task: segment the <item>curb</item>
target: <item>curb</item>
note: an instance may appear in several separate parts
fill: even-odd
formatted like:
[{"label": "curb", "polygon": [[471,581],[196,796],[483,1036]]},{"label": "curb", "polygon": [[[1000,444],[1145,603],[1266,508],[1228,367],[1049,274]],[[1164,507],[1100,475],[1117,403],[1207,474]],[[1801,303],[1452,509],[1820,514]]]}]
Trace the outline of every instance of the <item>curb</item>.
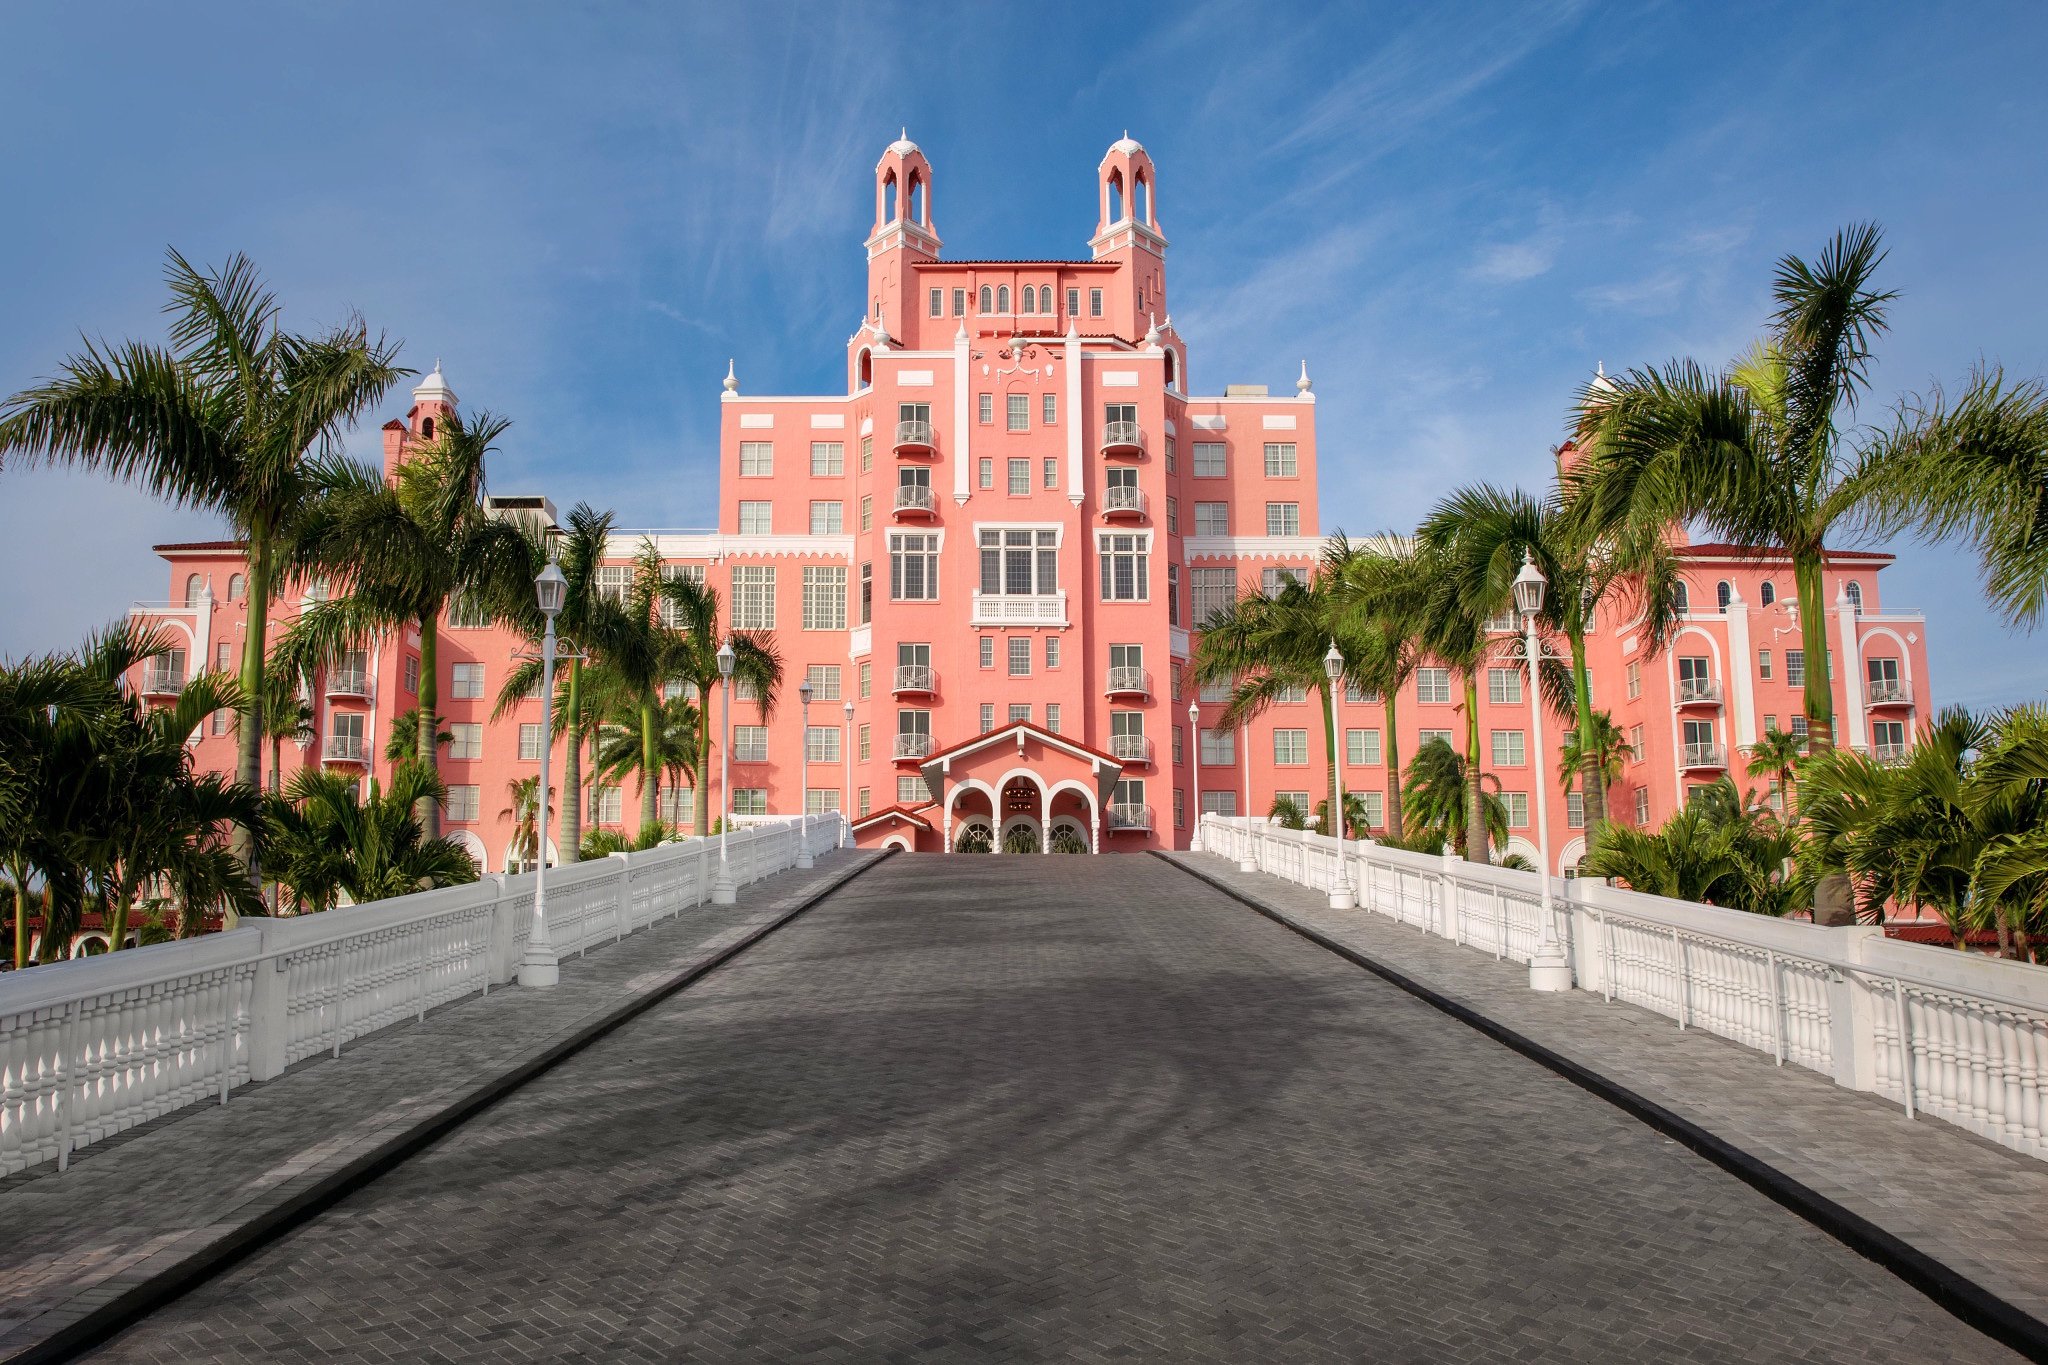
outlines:
[{"label": "curb", "polygon": [[2034,1361],[2048,1362],[2048,1324],[1939,1260],[1719,1135],[1551,1048],[1261,902],[1201,870],[1154,850],[1153,855],[1285,928],[1369,972],[1616,1107],[1707,1160],[1912,1286],[1958,1319]]},{"label": "curb", "polygon": [[893,849],[848,869],[815,888],[797,904],[720,951],[581,1027],[497,1076],[268,1207],[225,1234],[142,1279],[116,1291],[74,1321],[4,1359],[5,1365],[36,1365],[73,1359],[202,1281],[298,1227],[525,1085],[733,959],[885,860]]}]

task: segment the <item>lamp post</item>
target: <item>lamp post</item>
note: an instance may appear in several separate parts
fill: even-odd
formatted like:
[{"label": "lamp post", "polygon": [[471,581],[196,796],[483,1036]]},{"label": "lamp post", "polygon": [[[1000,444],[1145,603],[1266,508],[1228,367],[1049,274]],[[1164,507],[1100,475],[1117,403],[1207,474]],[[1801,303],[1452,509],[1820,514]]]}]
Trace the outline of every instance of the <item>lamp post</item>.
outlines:
[{"label": "lamp post", "polygon": [[529,935],[518,970],[518,982],[525,987],[552,987],[559,982],[559,967],[548,931],[545,913],[546,850],[548,821],[551,740],[546,717],[552,708],[554,666],[556,655],[556,618],[566,602],[567,578],[552,558],[535,580],[536,600],[545,622],[542,650],[543,737],[540,749],[536,819],[536,862],[532,916]]},{"label": "lamp post", "polygon": [[1202,809],[1201,798],[1199,745],[1200,741],[1199,712],[1199,702],[1191,701],[1188,706],[1187,714],[1190,722],[1190,732],[1192,765],[1193,823],[1190,839],[1190,851],[1199,851],[1202,846],[1201,831]]},{"label": "lamp post", "polygon": [[712,891],[712,904],[729,905],[736,903],[736,890],[728,857],[728,845],[732,815],[729,779],[730,721],[731,693],[735,656],[729,637],[715,654],[721,678],[721,768],[720,801],[721,808],[719,869]]},{"label": "lamp post", "polygon": [[[1341,772],[1342,760],[1341,744],[1333,744],[1331,771],[1333,787],[1333,806],[1329,831],[1335,835],[1336,868],[1329,892],[1328,905],[1333,909],[1351,909],[1356,907],[1356,899],[1348,873],[1345,845],[1345,799]],[[1333,639],[1322,661],[1328,682],[1327,699],[1329,722],[1333,736],[1337,733],[1337,707],[1345,661]]]},{"label": "lamp post", "polygon": [[844,722],[842,740],[844,771],[842,799],[842,826],[843,846],[850,848],[853,844],[851,825],[854,808],[851,766],[852,758],[854,703],[850,699],[843,704]]},{"label": "lamp post", "polygon": [[1252,799],[1249,719],[1240,725],[1238,737],[1238,760],[1243,773],[1243,783],[1245,799],[1245,837],[1239,862],[1240,872],[1259,872],[1256,828],[1252,823]]},{"label": "lamp post", "polygon": [[811,850],[808,801],[808,709],[813,693],[812,685],[807,676],[798,686],[802,727],[802,744],[799,757],[801,788],[801,801],[799,821],[799,847],[796,866],[799,870],[815,867]]},{"label": "lamp post", "polygon": [[1530,988],[1545,991],[1570,990],[1573,974],[1556,929],[1551,882],[1551,859],[1547,813],[1547,772],[1544,755],[1539,672],[1541,656],[1535,621],[1543,603],[1548,582],[1533,561],[1533,555],[1525,550],[1525,563],[1513,583],[1514,601],[1523,621],[1525,658],[1528,671],[1539,862],[1540,905],[1537,943],[1529,967]]}]

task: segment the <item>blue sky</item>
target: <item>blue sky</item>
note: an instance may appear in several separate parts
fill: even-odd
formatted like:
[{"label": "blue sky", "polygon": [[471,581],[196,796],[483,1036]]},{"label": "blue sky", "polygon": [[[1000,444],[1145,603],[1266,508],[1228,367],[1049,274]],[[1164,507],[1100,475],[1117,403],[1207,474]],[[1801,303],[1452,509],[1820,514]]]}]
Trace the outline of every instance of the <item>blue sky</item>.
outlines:
[{"label": "blue sky", "polygon": [[[462,400],[515,418],[494,487],[616,507],[630,526],[710,525],[719,381],[731,356],[749,392],[829,391],[843,382],[843,341],[859,320],[872,162],[903,125],[935,163],[935,221],[955,257],[1085,256],[1100,152],[1127,127],[1156,157],[1175,313],[1197,392],[1240,381],[1287,385],[1304,357],[1317,381],[1324,528],[1406,527],[1460,481],[1541,482],[1572,394],[1590,368],[1736,354],[1765,317],[1770,263],[1864,217],[1888,228],[1887,286],[1903,291],[1865,413],[1989,358],[2024,376],[2047,374],[2048,12],[2037,4],[1388,4],[1287,7],[1220,0],[1186,6],[467,5],[13,6],[0,21],[0,157],[17,192],[0,222],[0,391],[49,373],[81,333],[158,336],[164,246],[206,263],[249,252],[305,328],[360,310],[424,370],[439,356]],[[166,585],[150,542],[215,534],[211,520],[77,474],[0,474],[0,575],[30,590],[0,593],[0,656],[60,647]],[[1884,579],[1886,605],[1928,610],[1936,698],[1980,706],[2042,694],[2044,638],[2010,636],[1988,615],[1962,555],[1906,541]]]}]

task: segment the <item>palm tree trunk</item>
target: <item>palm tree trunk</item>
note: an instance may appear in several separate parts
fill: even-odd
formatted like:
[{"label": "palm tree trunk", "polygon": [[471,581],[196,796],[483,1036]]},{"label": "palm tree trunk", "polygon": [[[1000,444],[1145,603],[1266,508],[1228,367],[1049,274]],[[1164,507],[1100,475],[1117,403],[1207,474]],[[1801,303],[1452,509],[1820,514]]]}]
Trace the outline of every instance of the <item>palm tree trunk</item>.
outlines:
[{"label": "palm tree trunk", "polygon": [[[433,613],[420,618],[420,667],[417,757],[427,771],[438,774],[438,617]],[[425,838],[440,837],[440,805],[430,797],[423,797],[416,805],[417,817]]]},{"label": "palm tree trunk", "polygon": [[1327,767],[1326,808],[1331,814],[1322,832],[1342,837],[1344,826],[1343,812],[1339,808],[1338,796],[1339,784],[1336,707],[1338,691],[1326,682],[1320,687]]},{"label": "palm tree trunk", "polygon": [[657,728],[659,721],[657,694],[649,690],[640,700],[641,742],[641,841],[650,838],[658,810],[659,772]]},{"label": "palm tree trunk", "polygon": [[[1592,744],[1594,725],[1589,676],[1585,659],[1585,643],[1582,632],[1568,636],[1572,659],[1575,706],[1581,746],[1580,783],[1585,838],[1589,846],[1606,820],[1606,798],[1604,774],[1604,755]],[[1548,781],[1548,774],[1541,771],[1540,755],[1538,779]]]},{"label": "palm tree trunk", "polygon": [[[259,517],[250,526],[245,635],[239,680],[247,705],[237,735],[237,781],[253,791],[261,789],[261,747],[265,729],[263,702],[266,664],[268,607],[270,599],[273,552],[269,524]],[[260,894],[263,883],[253,828],[238,825],[230,835],[230,850],[245,865],[253,888]]]},{"label": "palm tree trunk", "polygon": [[1488,833],[1485,820],[1479,754],[1480,733],[1477,706],[1476,668],[1465,673],[1467,821],[1465,858],[1469,861],[1485,863],[1490,861],[1488,853]]},{"label": "palm tree trunk", "polygon": [[694,833],[699,837],[707,837],[709,832],[708,795],[708,781],[711,750],[711,685],[698,678],[699,713],[697,770],[700,775],[694,813]]},{"label": "palm tree trunk", "polygon": [[114,879],[111,899],[106,922],[109,942],[109,952],[117,951],[124,947],[133,892],[125,877]]},{"label": "palm tree trunk", "polygon": [[26,969],[29,957],[29,933],[28,922],[29,914],[26,864],[18,859],[10,863],[10,874],[14,882],[15,908],[13,963],[16,970]]},{"label": "palm tree trunk", "polygon": [[[1805,667],[1803,706],[1807,722],[1809,752],[1826,753],[1834,747],[1832,685],[1823,594],[1823,560],[1819,549],[1795,551],[1793,557]],[[1813,923],[1833,927],[1853,926],[1856,922],[1853,888],[1846,874],[1834,873],[1822,877],[1814,888]]]},{"label": "palm tree trunk", "polygon": [[[566,736],[560,811],[560,861],[566,864],[579,861],[582,832],[581,782],[581,660],[570,660],[568,668],[565,726]],[[544,843],[537,852],[536,863],[545,859]],[[552,743],[551,733],[546,741]]]},{"label": "palm tree trunk", "polygon": [[1390,685],[1384,694],[1385,739],[1383,756],[1386,764],[1386,803],[1384,813],[1387,831],[1398,839],[1404,835],[1404,826],[1401,789],[1402,779],[1396,693],[1396,687]]}]

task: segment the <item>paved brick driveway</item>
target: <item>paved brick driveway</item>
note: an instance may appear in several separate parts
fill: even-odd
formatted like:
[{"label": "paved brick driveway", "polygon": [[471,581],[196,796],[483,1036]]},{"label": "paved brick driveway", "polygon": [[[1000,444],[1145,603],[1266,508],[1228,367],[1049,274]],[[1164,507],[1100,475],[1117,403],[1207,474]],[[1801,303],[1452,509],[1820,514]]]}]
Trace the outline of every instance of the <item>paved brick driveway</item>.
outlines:
[{"label": "paved brick driveway", "polygon": [[1151,858],[896,857],[739,959],[304,1228],[109,1344],[107,1359],[1193,1360],[2007,1360],[2015,1358],[1791,1215],[1593,1098]]}]

